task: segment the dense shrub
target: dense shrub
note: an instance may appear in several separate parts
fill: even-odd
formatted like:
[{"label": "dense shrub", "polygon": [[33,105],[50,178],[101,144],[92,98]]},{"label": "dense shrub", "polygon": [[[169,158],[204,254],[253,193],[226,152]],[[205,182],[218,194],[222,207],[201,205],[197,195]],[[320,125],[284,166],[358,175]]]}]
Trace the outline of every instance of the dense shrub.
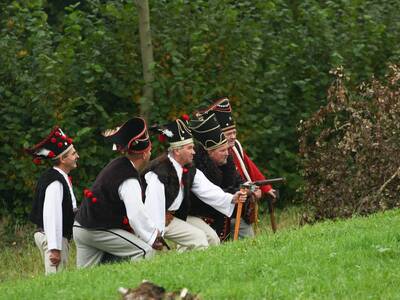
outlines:
[{"label": "dense shrub", "polygon": [[301,124],[301,130],[300,147],[304,165],[304,175],[306,180],[304,198],[316,219],[347,217],[357,214],[367,214],[400,206],[399,192],[400,188],[400,122],[400,68],[393,65],[390,74],[382,81],[374,79],[355,88],[347,88],[348,78],[340,68],[333,72],[336,78],[333,84],[329,90],[328,103],[310,118]]}]

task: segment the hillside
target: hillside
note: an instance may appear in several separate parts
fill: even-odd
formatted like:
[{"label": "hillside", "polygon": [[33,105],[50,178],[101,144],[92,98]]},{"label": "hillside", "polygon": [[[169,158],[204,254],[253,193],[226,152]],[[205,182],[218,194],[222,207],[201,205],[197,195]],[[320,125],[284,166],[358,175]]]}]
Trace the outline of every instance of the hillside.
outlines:
[{"label": "hillside", "polygon": [[327,222],[294,230],[281,231],[274,235],[260,235],[256,239],[230,243],[205,251],[180,254],[173,252],[164,254],[150,261],[103,266],[87,270],[76,270],[59,274],[49,277],[40,276],[31,280],[3,283],[0,287],[0,299],[119,299],[117,287],[135,287],[145,278],[170,290],[176,290],[185,287],[194,293],[200,293],[203,299],[365,299],[399,299],[400,267],[399,261],[400,247],[400,211],[396,210],[363,218],[355,218],[345,221]]}]

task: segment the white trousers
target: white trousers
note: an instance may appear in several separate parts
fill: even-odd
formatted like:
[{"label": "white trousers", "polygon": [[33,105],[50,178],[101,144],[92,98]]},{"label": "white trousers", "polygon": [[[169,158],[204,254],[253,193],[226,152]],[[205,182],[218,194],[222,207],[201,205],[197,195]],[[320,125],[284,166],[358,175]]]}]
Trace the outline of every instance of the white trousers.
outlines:
[{"label": "white trousers", "polygon": [[178,244],[178,251],[183,251],[195,249],[204,249],[211,245],[218,245],[220,242],[219,238],[215,231],[206,223],[200,218],[191,216],[188,216],[186,222],[178,218],[174,217],[169,225],[165,229],[164,238],[171,240]]},{"label": "white trousers", "polygon": [[34,237],[35,243],[39,249],[44,262],[45,270],[45,274],[47,275],[59,272],[63,270],[66,266],[68,261],[69,251],[69,244],[67,239],[63,237],[62,241],[61,258],[60,262],[57,266],[53,265],[50,260],[50,252],[48,248],[47,237],[43,232],[35,232]]},{"label": "white trousers", "polygon": [[77,248],[77,264],[78,268],[83,268],[93,266],[99,264],[103,257],[105,252],[118,257],[128,257],[132,260],[136,260],[144,258],[150,258],[155,255],[155,251],[151,246],[132,233],[122,229],[103,229],[95,230],[82,227],[79,223],[75,221],[73,231],[74,240]]}]

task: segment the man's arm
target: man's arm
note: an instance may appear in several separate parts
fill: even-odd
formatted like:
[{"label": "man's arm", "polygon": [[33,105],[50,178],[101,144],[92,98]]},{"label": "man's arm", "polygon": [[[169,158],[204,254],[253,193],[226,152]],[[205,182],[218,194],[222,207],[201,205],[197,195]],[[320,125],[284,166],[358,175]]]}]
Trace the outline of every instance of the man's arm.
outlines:
[{"label": "man's arm", "polygon": [[164,184],[161,183],[157,175],[153,172],[149,172],[145,174],[145,179],[147,183],[145,202],[144,206],[146,211],[153,221],[160,232],[163,233],[165,229],[165,213],[166,209],[165,204],[165,193]]},{"label": "man's arm", "polygon": [[[247,152],[243,151],[243,159],[250,177],[252,181],[257,181],[266,179],[264,175],[263,175],[255,164],[249,157],[246,153]],[[270,194],[274,199],[275,197],[275,191],[272,187],[271,185],[267,185],[260,187],[260,189],[264,194]]]},{"label": "man's arm", "polygon": [[207,179],[203,172],[198,169],[197,168],[196,172],[191,190],[198,198],[207,204],[211,206],[223,214],[229,217],[232,215],[235,205],[232,200],[233,200],[234,195],[225,192],[219,187]]},{"label": "man's arm", "polygon": [[125,205],[126,210],[128,219],[130,225],[137,235],[150,245],[154,245],[153,244],[158,234],[158,231],[153,221],[151,220],[146,211],[142,199],[142,192],[141,187],[137,179],[130,178],[124,181],[120,186],[118,190],[120,198],[121,198]]},{"label": "man's arm", "polygon": [[49,258],[51,262],[54,266],[57,266],[61,260],[61,255],[60,253],[62,248],[63,218],[62,212],[63,190],[63,185],[58,181],[54,181],[46,188],[45,195],[43,210],[43,226],[44,232],[46,236],[48,247],[50,254]]}]

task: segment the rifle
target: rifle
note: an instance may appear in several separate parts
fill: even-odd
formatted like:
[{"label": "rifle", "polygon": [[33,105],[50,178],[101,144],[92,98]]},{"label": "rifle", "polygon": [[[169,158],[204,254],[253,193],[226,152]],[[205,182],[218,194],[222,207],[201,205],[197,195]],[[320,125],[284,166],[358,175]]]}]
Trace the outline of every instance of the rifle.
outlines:
[{"label": "rifle", "polygon": [[276,183],[286,183],[286,179],[284,178],[278,177],[280,178],[275,178],[257,181],[251,182],[247,182],[243,184],[242,183],[242,187],[252,192],[254,192],[257,186],[258,187]]},{"label": "rifle", "polygon": [[[257,187],[272,184],[282,183],[286,183],[286,178],[272,178],[274,179],[269,179],[251,182],[247,182],[241,185],[241,189],[251,192],[255,191]],[[273,204],[275,199],[268,197],[268,207],[270,216],[271,224],[272,229],[275,234],[277,228],[274,211],[274,206]],[[239,214],[239,203],[238,205],[237,214],[236,219],[234,235],[234,240],[238,239],[238,235],[240,224],[240,218],[238,218]],[[254,216],[255,214],[254,223],[257,230],[258,224],[258,206],[257,201],[254,201]],[[242,205],[240,205],[240,214],[241,212]],[[277,199],[279,195],[277,192]]]}]

